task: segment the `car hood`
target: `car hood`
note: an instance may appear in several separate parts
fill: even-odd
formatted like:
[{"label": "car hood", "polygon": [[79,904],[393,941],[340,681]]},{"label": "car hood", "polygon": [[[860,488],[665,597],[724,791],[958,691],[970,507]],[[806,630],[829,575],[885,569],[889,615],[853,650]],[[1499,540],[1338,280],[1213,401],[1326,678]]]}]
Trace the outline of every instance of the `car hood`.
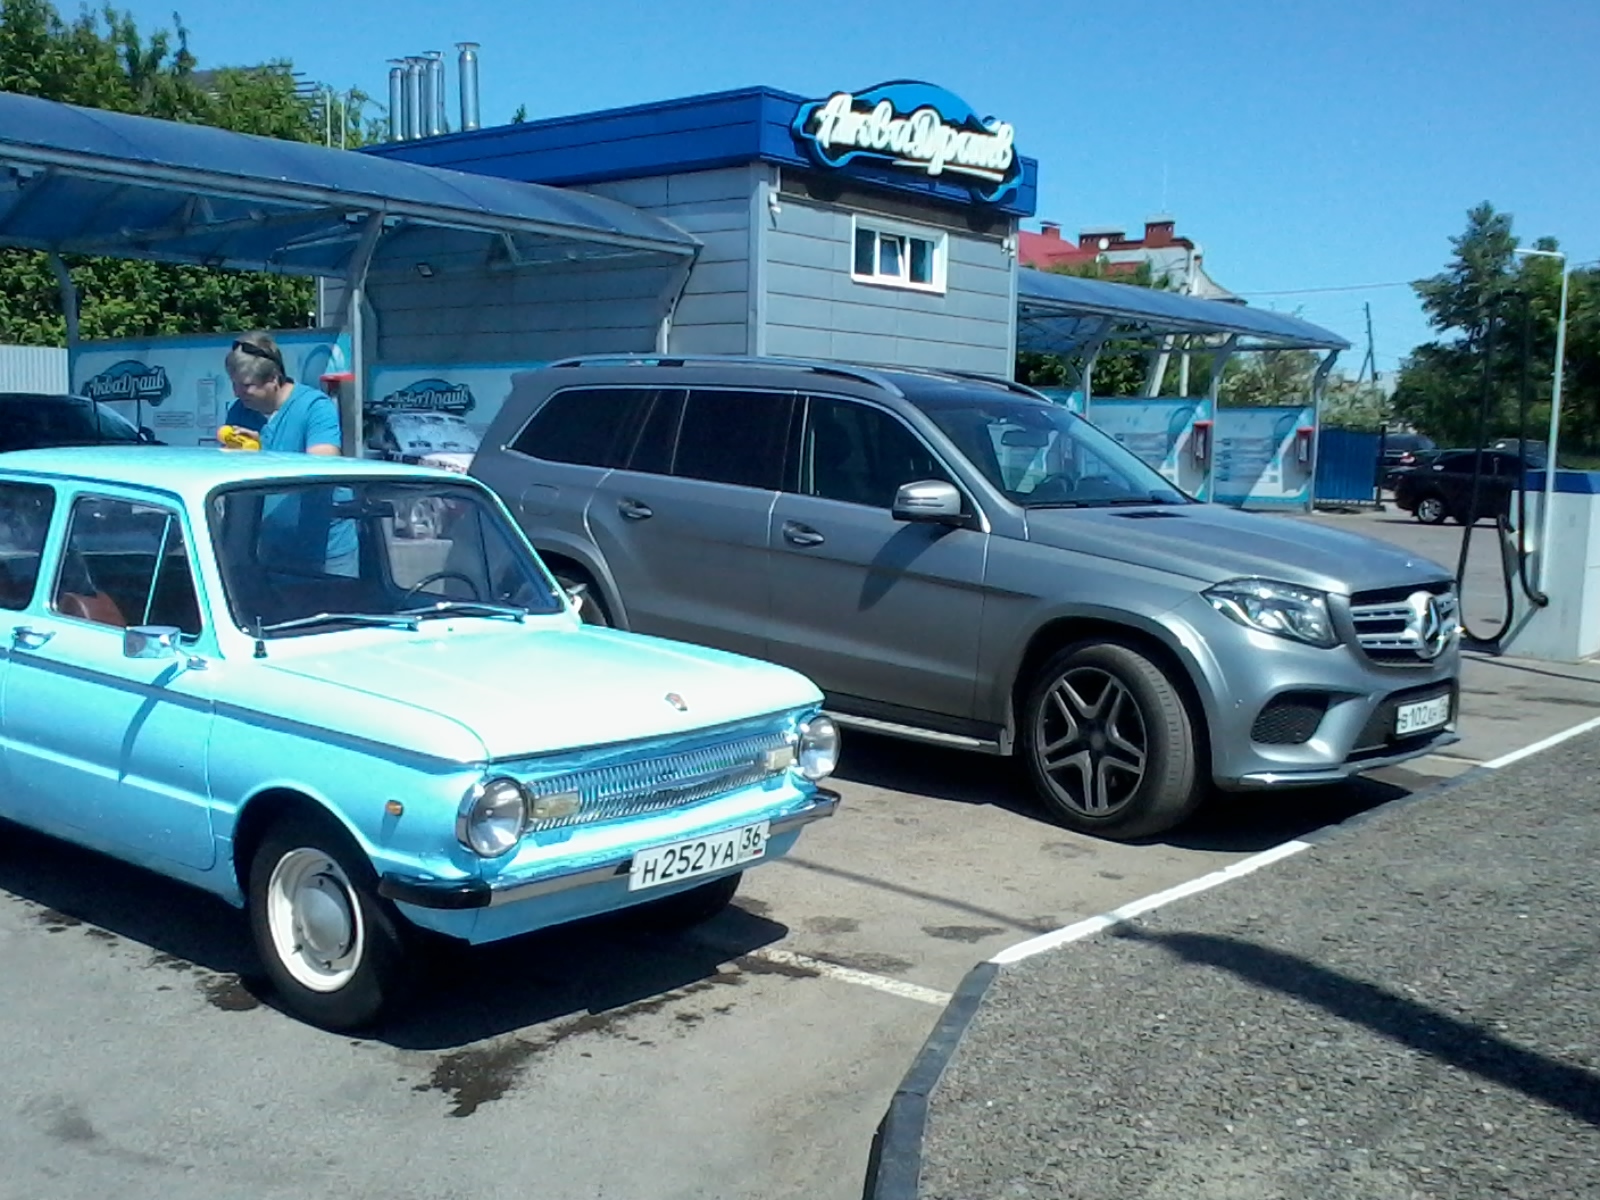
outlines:
[{"label": "car hood", "polygon": [[1244,512],[1223,505],[1203,504],[1135,508],[1030,510],[1027,515],[1028,540],[1039,544],[1170,572],[1208,585],[1235,578],[1258,576],[1341,594],[1452,577],[1442,565],[1374,538],[1283,516]]},{"label": "car hood", "polygon": [[[545,628],[467,621],[451,630],[425,624],[419,634],[396,629],[392,641],[362,638],[359,645],[275,654],[268,662],[273,670],[348,692],[350,705],[361,704],[361,696],[400,701],[472,729],[491,758],[514,758],[605,743],[674,735],[819,703],[821,693],[805,676],[777,665],[685,644],[590,626]],[[407,731],[396,728],[388,736],[404,741]],[[686,707],[682,712],[668,696],[677,696]]]}]

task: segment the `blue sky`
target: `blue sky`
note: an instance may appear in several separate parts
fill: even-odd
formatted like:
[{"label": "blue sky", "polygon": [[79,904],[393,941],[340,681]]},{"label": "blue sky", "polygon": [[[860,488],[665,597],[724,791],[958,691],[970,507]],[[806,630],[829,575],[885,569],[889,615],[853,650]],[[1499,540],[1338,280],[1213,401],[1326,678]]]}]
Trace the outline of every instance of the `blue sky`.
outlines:
[{"label": "blue sky", "polygon": [[[177,4],[203,66],[287,57],[310,78],[364,90],[386,104],[388,58],[435,49],[445,51],[454,122],[455,42],[480,41],[483,124],[505,123],[521,103],[534,119],[760,83],[813,96],[903,77],[934,81],[1015,126],[1019,151],[1040,161],[1040,214],[1073,235],[1083,226],[1117,224],[1132,232],[1163,207],[1202,246],[1213,277],[1259,306],[1296,311],[1358,343],[1340,362],[1353,374],[1365,349],[1362,302],[1371,302],[1378,364],[1385,371],[1430,332],[1408,287],[1385,286],[1439,271],[1469,207],[1484,199],[1513,214],[1522,241],[1553,234],[1578,262],[1600,258],[1600,6],[1590,2],[1451,0],[1226,0],[1122,4],[1035,0],[995,6],[934,0],[896,5],[828,0],[782,5],[720,0],[508,5],[456,0],[280,0],[252,6],[194,0]],[[145,30],[167,23],[175,0],[130,6]]]}]

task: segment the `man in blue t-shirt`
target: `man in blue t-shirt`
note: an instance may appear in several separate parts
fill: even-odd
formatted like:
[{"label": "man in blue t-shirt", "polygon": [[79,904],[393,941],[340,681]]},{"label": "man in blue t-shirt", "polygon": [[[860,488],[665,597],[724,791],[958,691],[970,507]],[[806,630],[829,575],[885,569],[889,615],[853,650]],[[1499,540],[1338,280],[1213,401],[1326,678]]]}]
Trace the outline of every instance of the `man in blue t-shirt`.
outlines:
[{"label": "man in blue t-shirt", "polygon": [[[273,340],[265,334],[243,335],[234,342],[225,363],[238,404],[265,419],[260,431],[262,449],[336,456],[340,453],[341,434],[339,415],[333,400],[321,391],[288,378],[281,352]],[[230,422],[235,412],[230,408]]]},{"label": "man in blue t-shirt", "polygon": [[[289,378],[277,344],[265,334],[248,334],[237,339],[224,362],[238,402],[266,419],[260,430],[261,450],[339,456],[341,433],[338,409],[328,395]],[[354,575],[358,571],[356,530],[353,521],[320,511],[332,502],[349,499],[348,489],[336,488],[325,492],[301,495],[272,497],[263,518],[263,548],[335,575]],[[327,530],[325,546],[319,531]]]}]

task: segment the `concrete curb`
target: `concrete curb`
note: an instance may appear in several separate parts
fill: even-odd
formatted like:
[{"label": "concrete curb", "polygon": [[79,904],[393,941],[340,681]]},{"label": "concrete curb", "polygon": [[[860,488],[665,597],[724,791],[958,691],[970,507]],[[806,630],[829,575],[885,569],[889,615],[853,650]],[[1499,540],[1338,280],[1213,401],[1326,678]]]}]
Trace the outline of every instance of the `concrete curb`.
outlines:
[{"label": "concrete curb", "polygon": [[874,1136],[865,1178],[864,1200],[914,1200],[919,1194],[923,1144],[930,1097],[978,1009],[987,990],[1001,968],[993,962],[982,962],[967,972],[893,1097]]},{"label": "concrete curb", "polygon": [[[1000,964],[985,960],[968,971],[896,1091],[874,1135],[865,1178],[863,1200],[918,1200],[929,1100],[982,1003],[985,994],[1002,969]],[[1438,796],[1496,773],[1498,768],[1481,765],[1423,788],[1294,839],[1315,846],[1355,829],[1381,816]]]}]

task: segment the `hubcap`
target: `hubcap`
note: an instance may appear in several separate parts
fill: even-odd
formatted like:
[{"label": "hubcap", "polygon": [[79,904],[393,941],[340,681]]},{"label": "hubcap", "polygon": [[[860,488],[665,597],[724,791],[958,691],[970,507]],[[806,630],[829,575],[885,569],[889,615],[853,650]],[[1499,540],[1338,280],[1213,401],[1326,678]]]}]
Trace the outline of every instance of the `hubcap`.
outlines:
[{"label": "hubcap", "polygon": [[1089,667],[1072,669],[1055,682],[1036,715],[1034,733],[1035,754],[1043,774],[1058,800],[1070,810],[1100,819],[1112,815],[1131,801],[1145,775],[1148,743],[1144,719],[1137,702],[1123,683],[1106,671]]},{"label": "hubcap", "polygon": [[296,981],[313,991],[332,992],[346,985],[360,967],[364,946],[364,926],[358,901],[348,877],[336,861],[320,850],[305,848],[288,851],[275,866],[267,890],[267,922],[279,961]]},{"label": "hubcap", "polygon": [[1431,498],[1421,502],[1421,515],[1425,521],[1435,521],[1442,515],[1442,506],[1439,501]]}]

